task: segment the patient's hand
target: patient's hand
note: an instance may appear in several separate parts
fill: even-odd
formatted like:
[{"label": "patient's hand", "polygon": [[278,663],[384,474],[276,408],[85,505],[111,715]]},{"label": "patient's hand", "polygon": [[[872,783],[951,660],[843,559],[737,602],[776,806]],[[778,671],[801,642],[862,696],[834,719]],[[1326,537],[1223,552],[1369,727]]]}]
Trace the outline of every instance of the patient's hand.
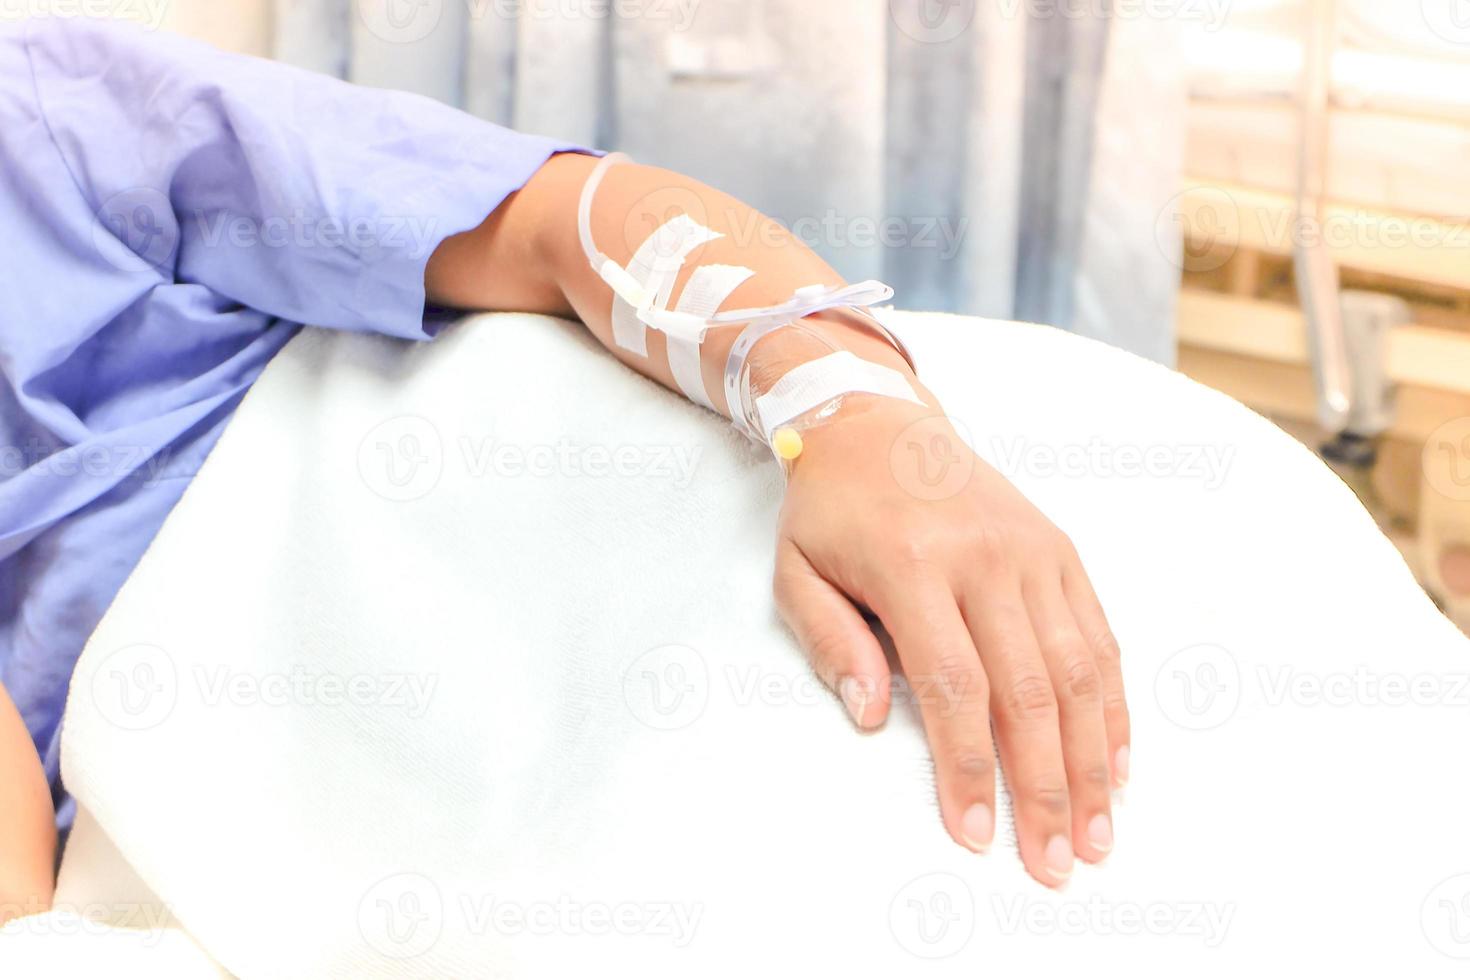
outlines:
[{"label": "patient's hand", "polygon": [[[1095,861],[1111,847],[1109,789],[1127,776],[1128,727],[1116,649],[1097,601],[1069,541],[1009,484],[967,450],[934,409],[856,395],[834,423],[811,430],[792,474],[780,534],[776,589],[780,606],[826,680],[839,691],[862,728],[880,725],[890,706],[887,662],[856,605],[875,611],[895,638],[900,658],[919,699],[934,756],[945,823],[956,840],[982,851],[993,839],[995,786],[990,723],[992,713],[1017,810],[1024,860],[1041,881],[1057,884],[1071,870],[1074,850]],[[578,204],[594,160],[567,153],[553,158],[478,229],[447,240],[430,259],[425,285],[435,302],[471,307],[577,314],[616,357],[677,391],[663,336],[648,330],[646,356],[617,346],[612,325],[613,294],[589,263],[578,234]],[[723,263],[755,271],[726,300],[724,309],[761,307],[785,301],[798,289],[844,281],[797,236],[729,196],[669,170],[626,164],[611,169],[597,193],[591,216],[592,234],[617,262],[626,262],[673,213],[690,214],[718,235],[688,255],[674,293],[681,296],[696,266]],[[819,330],[857,355],[908,373],[904,359],[854,310],[832,310],[803,319],[808,331],[777,330],[754,347],[749,364],[769,382],[831,347],[810,347],[810,330]],[[705,388],[728,416],[722,381],[739,325],[710,330],[700,348]]]},{"label": "patient's hand", "polygon": [[1069,877],[1075,853],[1090,862],[1102,859],[1113,845],[1109,791],[1127,780],[1129,733],[1117,644],[1071,542],[1001,475],[974,455],[936,411],[902,402],[860,396],[863,402],[844,409],[835,422],[806,432],[805,450],[793,466],[779,533],[775,589],[779,607],[823,677],[839,694],[860,728],[881,725],[891,707],[890,674],[884,652],[857,607],[872,610],[891,634],[934,754],[943,820],[951,836],[972,850],[983,851],[993,842],[996,787],[991,721],[1013,798],[1023,861],[1038,881],[1055,886]]}]

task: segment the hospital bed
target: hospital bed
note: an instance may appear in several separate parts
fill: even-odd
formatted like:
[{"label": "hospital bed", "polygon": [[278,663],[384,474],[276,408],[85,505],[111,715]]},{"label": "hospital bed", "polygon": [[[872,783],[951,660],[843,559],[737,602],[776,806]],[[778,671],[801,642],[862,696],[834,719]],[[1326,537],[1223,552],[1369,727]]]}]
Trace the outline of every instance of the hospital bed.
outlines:
[{"label": "hospital bed", "polygon": [[[1470,164],[1470,25],[1452,0],[1404,4],[1361,0],[1256,0],[1234,5],[1224,30],[1199,26],[1186,34],[1191,93],[1186,187],[1180,209],[1192,250],[1179,310],[1180,365],[1187,373],[1285,421],[1319,426],[1329,455],[1374,468],[1364,488],[1381,501],[1388,517],[1417,527],[1406,549],[1421,577],[1464,626],[1470,629],[1470,596],[1447,586],[1438,562],[1450,549],[1470,544],[1470,452],[1456,435],[1470,411],[1470,198],[1462,179]],[[1335,374],[1340,395],[1357,402],[1351,420],[1324,404]]]},{"label": "hospital bed", "polygon": [[[1078,543],[1123,647],[1134,729],[1133,780],[1117,810],[1118,850],[1055,893],[1030,880],[1019,861],[1004,799],[996,852],[983,858],[957,848],[941,827],[913,692],[900,691],[885,729],[860,735],[814,677],[771,607],[769,581],[781,476],[766,456],[715,418],[625,369],[570,323],[518,314],[472,318],[425,345],[308,329],[270,365],[92,638],[74,676],[64,733],[63,772],[81,812],[61,869],[57,914],[14,922],[0,941],[0,975],[80,976],[101,961],[108,977],[643,977],[1063,975],[1113,961],[1136,977],[1237,977],[1248,971],[1461,976],[1470,950],[1470,785],[1460,776],[1469,720],[1470,642],[1437,612],[1351,493],[1304,447],[1232,400],[1152,363],[1049,328],[964,318],[884,312],[979,454],[1006,473]],[[283,699],[268,693],[305,667],[317,678]]]}]

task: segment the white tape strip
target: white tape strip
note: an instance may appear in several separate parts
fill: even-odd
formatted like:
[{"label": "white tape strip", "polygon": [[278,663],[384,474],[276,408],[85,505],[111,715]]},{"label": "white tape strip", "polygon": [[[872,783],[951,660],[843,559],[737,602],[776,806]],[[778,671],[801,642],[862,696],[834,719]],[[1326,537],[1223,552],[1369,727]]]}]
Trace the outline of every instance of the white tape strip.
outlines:
[{"label": "white tape strip", "polygon": [[[689,254],[700,245],[723,236],[699,224],[686,214],[680,214],[656,230],[638,249],[627,267],[630,283],[635,282],[646,292],[662,290],[665,294],[664,303],[680,268]],[[615,344],[641,356],[647,356],[646,327],[637,317],[635,307],[620,294],[614,297],[611,319]],[[656,303],[654,308],[664,308]]]},{"label": "white tape strip", "polygon": [[[736,289],[754,275],[754,271],[744,267],[718,264],[702,266],[696,269],[682,292],[675,311],[707,321]],[[669,331],[666,335],[670,368],[679,387],[689,399],[708,408],[714,408],[704,382],[701,360],[701,337]]]},{"label": "white tape strip", "polygon": [[767,392],[756,399],[755,408],[762,436],[768,444],[775,430],[784,424],[842,395],[856,393],[867,393],[924,404],[903,375],[894,369],[861,359],[849,351],[838,351],[799,366],[784,376]]}]

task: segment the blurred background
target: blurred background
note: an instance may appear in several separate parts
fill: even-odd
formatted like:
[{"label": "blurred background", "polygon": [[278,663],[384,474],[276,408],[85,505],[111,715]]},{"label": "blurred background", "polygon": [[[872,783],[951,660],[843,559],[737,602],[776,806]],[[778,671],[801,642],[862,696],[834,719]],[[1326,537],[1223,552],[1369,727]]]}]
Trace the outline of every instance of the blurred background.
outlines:
[{"label": "blurred background", "polygon": [[[1178,368],[1264,412],[1316,450],[1359,492],[1431,593],[1465,627],[1470,621],[1470,0],[95,0],[116,15],[367,84],[420,92],[504,125],[613,149],[705,179],[782,220],[851,279],[879,277],[895,285],[900,306],[1049,323]],[[86,6],[82,0],[16,0],[38,11]]]}]

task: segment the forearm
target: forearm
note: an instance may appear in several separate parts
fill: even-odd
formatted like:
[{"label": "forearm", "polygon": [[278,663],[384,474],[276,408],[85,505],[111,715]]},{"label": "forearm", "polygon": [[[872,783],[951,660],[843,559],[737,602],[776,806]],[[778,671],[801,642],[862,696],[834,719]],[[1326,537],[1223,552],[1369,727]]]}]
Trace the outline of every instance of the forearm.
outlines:
[{"label": "forearm", "polygon": [[[672,389],[675,385],[661,333],[648,331],[646,357],[616,346],[610,318],[614,294],[591,268],[579,242],[576,215],[581,188],[597,160],[568,153],[551,160],[480,228],[443,244],[430,263],[428,285],[432,300],[466,308],[513,309],[576,316],[622,361]],[[841,284],[843,280],[830,266],[780,225],[728,195],[670,171],[635,165],[614,167],[598,192],[593,217],[594,238],[611,257],[623,264],[657,226],[680,209],[722,236],[698,247],[687,259],[673,290],[678,297],[697,267],[710,264],[740,265],[755,272],[728,297],[723,308],[762,307],[788,299],[800,286]],[[859,356],[912,375],[902,356],[852,311],[828,311],[807,321]],[[722,383],[726,357],[741,328],[737,326],[711,330],[700,352],[705,386],[716,408],[728,415]],[[761,343],[759,356],[794,363],[815,355],[798,335]]]},{"label": "forearm", "polygon": [[4,689],[0,684],[0,922],[22,915],[45,910],[50,905],[54,886],[54,869],[56,841],[52,801],[41,763],[25,725]]}]

